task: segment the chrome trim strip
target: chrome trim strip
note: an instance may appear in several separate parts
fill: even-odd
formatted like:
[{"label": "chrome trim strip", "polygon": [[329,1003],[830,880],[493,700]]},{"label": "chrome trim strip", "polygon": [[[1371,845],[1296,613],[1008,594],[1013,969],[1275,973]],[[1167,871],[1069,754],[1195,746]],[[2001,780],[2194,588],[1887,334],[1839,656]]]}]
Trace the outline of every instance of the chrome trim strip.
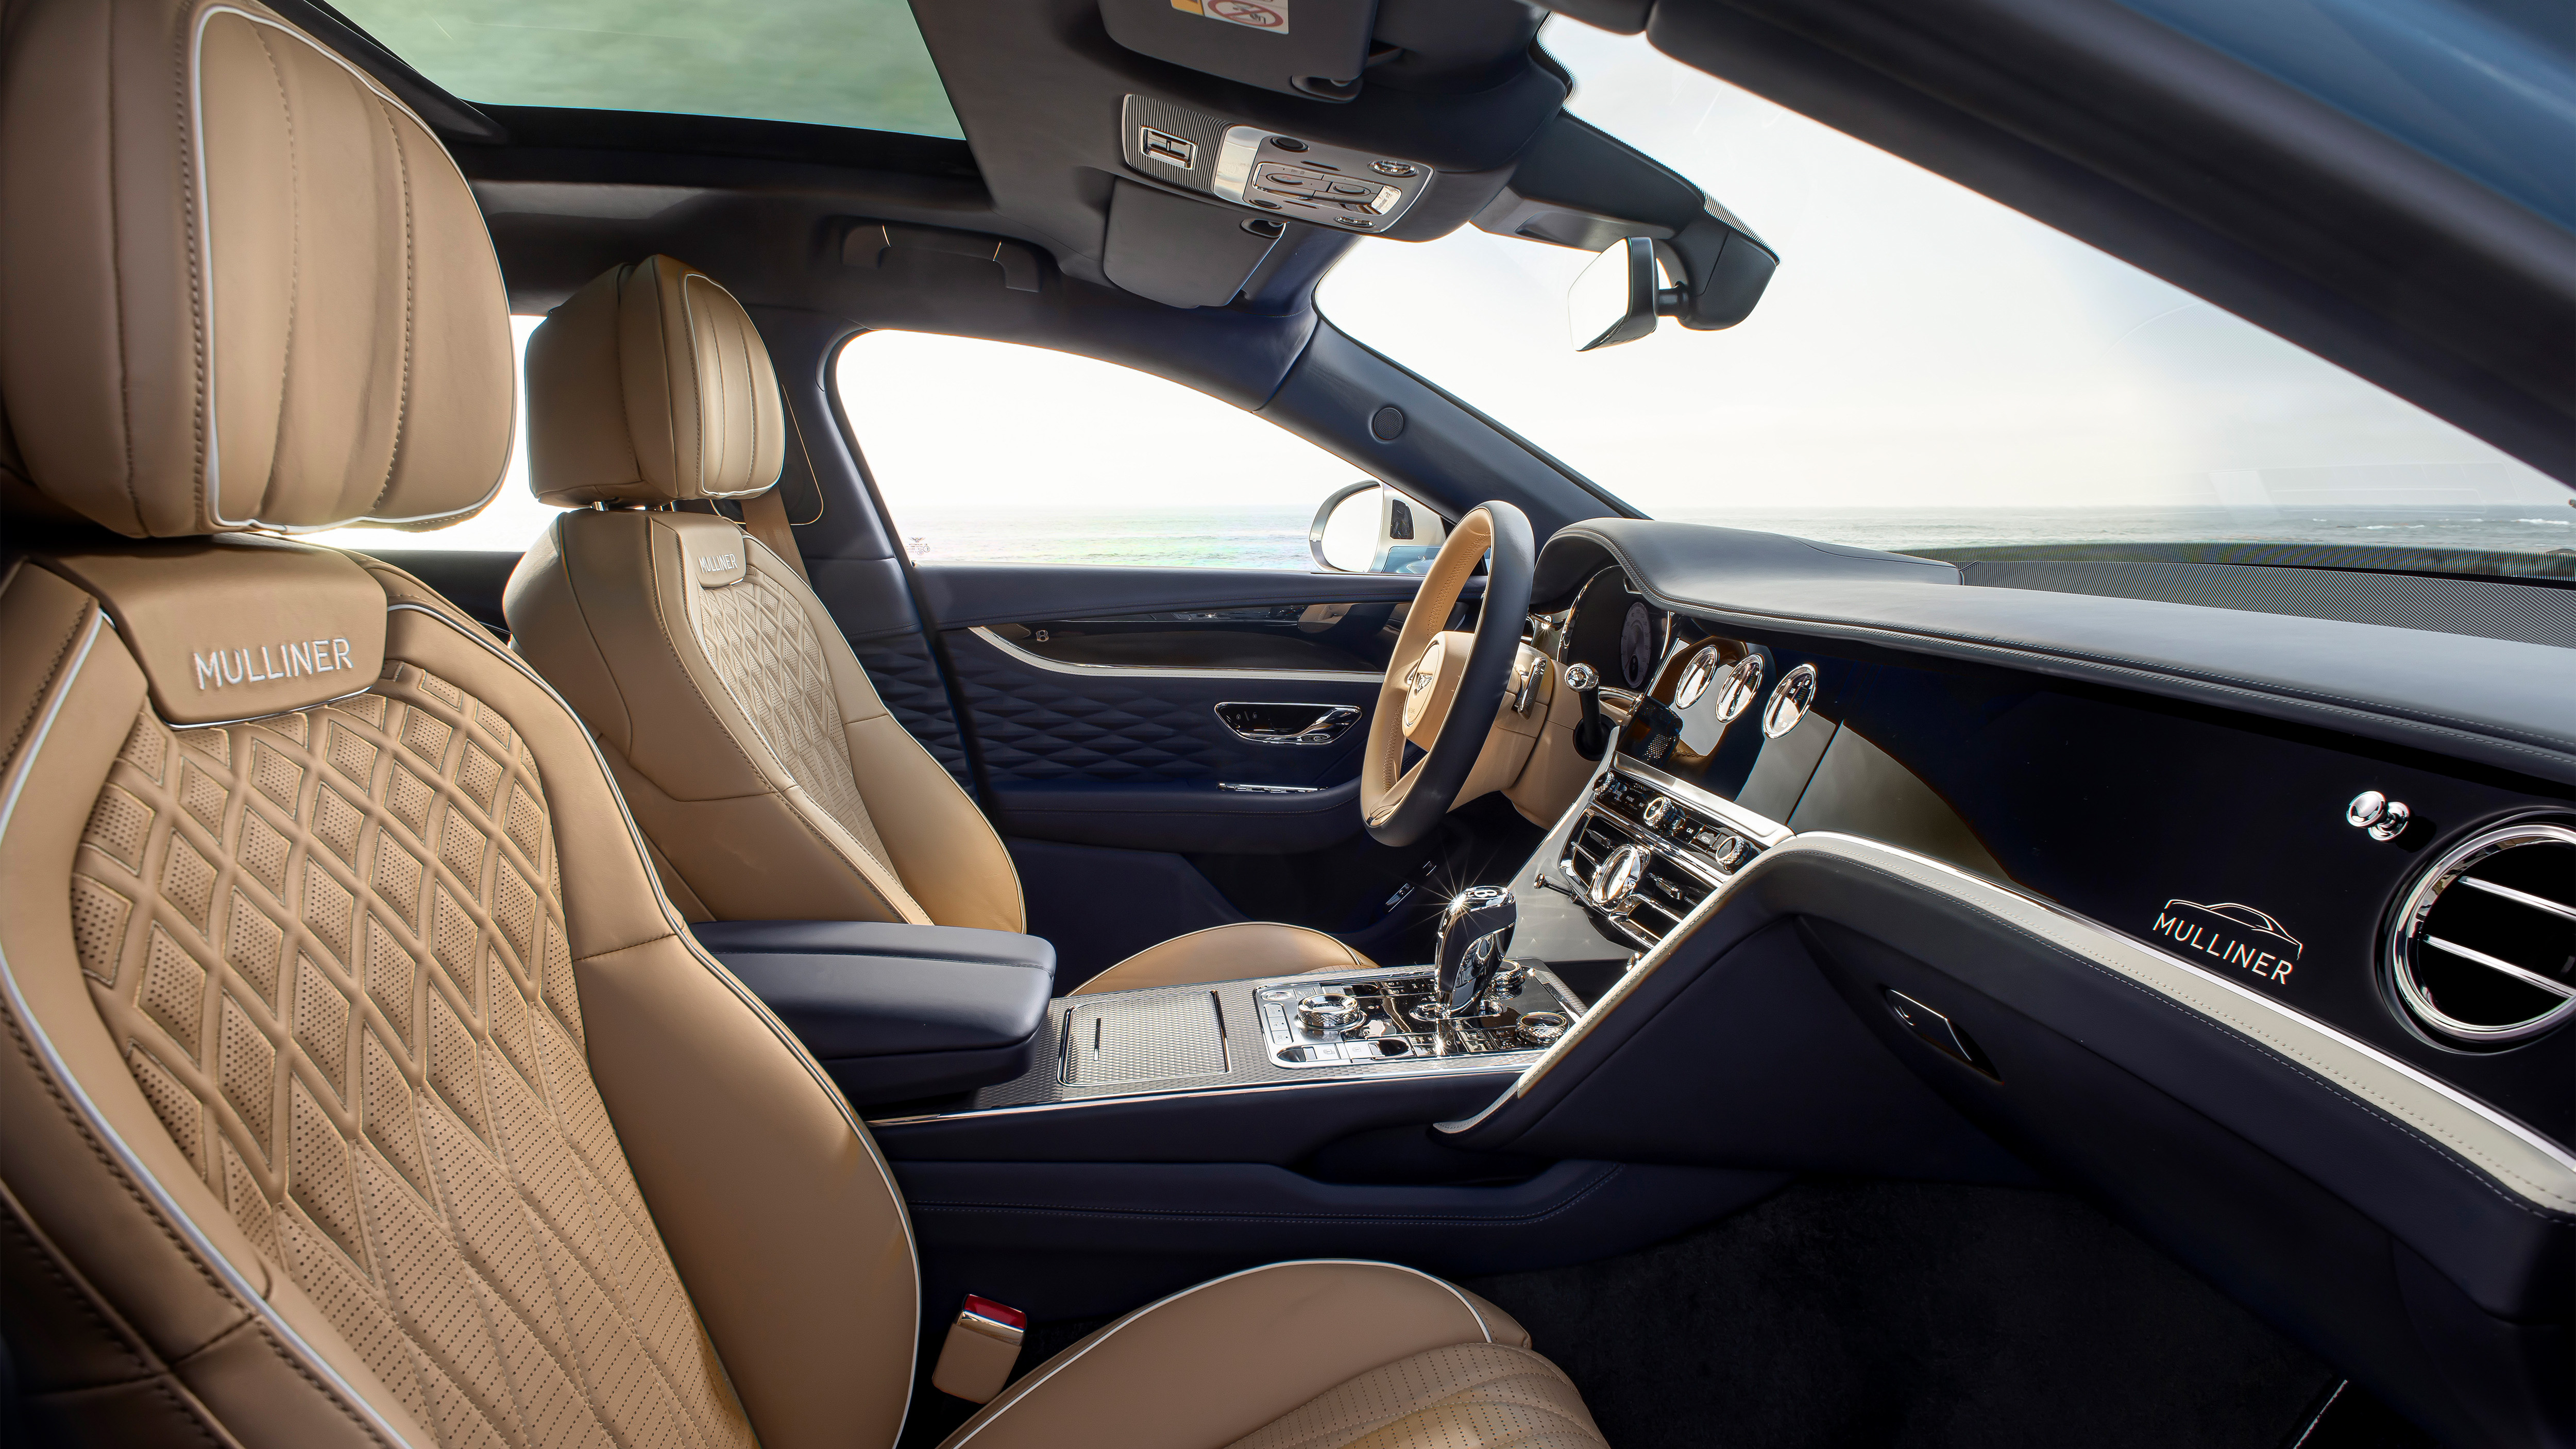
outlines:
[{"label": "chrome trim strip", "polygon": [[1717,816],[1731,828],[1752,837],[1767,850],[1787,840],[1794,834],[1788,826],[1751,811],[1726,798],[1613,750],[1609,753],[1613,769],[1673,795],[1687,805]]},{"label": "chrome trim strip", "polygon": [[2576,908],[2553,900],[2464,874],[2453,883],[2467,886],[2498,897],[2571,920],[2576,920]]},{"label": "chrome trim strip", "polygon": [[1211,189],[1219,197],[1240,204],[1245,202],[1253,164],[1257,156],[1261,139],[1267,133],[1249,126],[1235,125],[1228,127],[1221,137],[1218,154],[1212,173]]},{"label": "chrome trim strip", "polygon": [[1321,787],[1219,782],[1217,787],[1222,791],[1264,795],[1296,795],[1320,793]]},{"label": "chrome trim strip", "polygon": [[2450,848],[2434,861],[2421,867],[2403,902],[2390,919],[2382,947],[2384,973],[2416,1027],[2466,1043],[2485,1045],[2519,1042],[2557,1028],[2576,1008],[2576,996],[2544,978],[2534,983],[2562,998],[2546,1011],[2520,1022],[2486,1025],[2461,1020],[2442,1010],[2416,978],[2414,946],[2420,942],[2520,978],[2522,969],[2444,941],[2437,943],[2420,933],[2437,901],[2454,885],[2477,884],[2465,872],[2509,848],[2548,843],[2576,846],[2576,831],[2546,815],[2527,815],[2480,830]]},{"label": "chrome trim strip", "polygon": [[[105,1143],[120,1168],[145,1191],[159,1214],[185,1238],[191,1250],[221,1279],[225,1286],[287,1346],[300,1367],[309,1369],[370,1426],[398,1445],[412,1443],[288,1322],[180,1205],[105,1117],[60,1054],[21,991],[4,947],[0,947],[0,987],[49,1074],[64,1090],[90,1129]],[[7,833],[27,779],[104,625],[105,615],[92,600],[92,623],[76,654],[55,684],[52,698],[27,744],[0,803],[0,849],[5,849]]]},{"label": "chrome trim strip", "polygon": [[[2555,981],[2507,961],[2437,937],[2426,935],[2420,938],[2425,944],[2500,973],[2525,984],[2562,998],[2576,997],[2576,987]],[[2475,885],[2479,882],[2465,880],[2459,883]]]},{"label": "chrome trim strip", "polygon": [[1383,1072],[1382,1066],[1401,1064],[1405,1059],[1388,1059],[1387,1064],[1367,1063],[1375,1075],[1328,1077],[1233,1086],[1213,1086],[1197,1089],[1069,1099],[1057,1101],[869,1120],[871,1128],[891,1128],[938,1122],[980,1120],[1017,1115],[1167,1101],[1368,1085],[1392,1080],[1465,1079],[1483,1076],[1515,1079],[1520,1071],[1508,1068],[1491,1072],[1474,1070]]},{"label": "chrome trim strip", "polygon": [[[1749,880],[1780,860],[1811,852],[1851,859],[1968,904],[2075,954],[2219,1025],[2261,1042],[2410,1129],[2464,1158],[2521,1198],[2555,1214],[2576,1214],[2576,1153],[2379,1048],[2318,1019],[2154,946],[2016,889],[1902,848],[1835,832],[1808,832],[1765,852],[1634,966],[1500,1097],[1473,1118],[1437,1125],[1449,1134],[1464,1131],[1531,1089],[1581,1040]],[[2483,1144],[2461,1140],[2472,1132],[2495,1140]]]},{"label": "chrome trim strip", "polygon": [[1070,663],[1048,659],[1003,638],[985,626],[971,626],[966,630],[1016,662],[1047,671],[1080,677],[1109,678],[1206,679],[1347,683],[1382,683],[1383,674],[1363,671],[1288,670],[1250,668],[1234,669],[1212,669],[1178,666],[1135,666]]}]

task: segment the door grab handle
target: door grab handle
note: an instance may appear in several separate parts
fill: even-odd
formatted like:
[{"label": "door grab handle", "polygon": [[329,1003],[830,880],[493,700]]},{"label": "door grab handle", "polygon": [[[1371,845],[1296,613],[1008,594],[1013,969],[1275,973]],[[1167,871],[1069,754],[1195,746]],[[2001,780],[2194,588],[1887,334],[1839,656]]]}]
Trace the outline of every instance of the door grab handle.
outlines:
[{"label": "door grab handle", "polygon": [[1215,716],[1237,737],[1253,743],[1277,745],[1327,745],[1339,739],[1361,716],[1360,707],[1348,705],[1227,701],[1214,704]]}]

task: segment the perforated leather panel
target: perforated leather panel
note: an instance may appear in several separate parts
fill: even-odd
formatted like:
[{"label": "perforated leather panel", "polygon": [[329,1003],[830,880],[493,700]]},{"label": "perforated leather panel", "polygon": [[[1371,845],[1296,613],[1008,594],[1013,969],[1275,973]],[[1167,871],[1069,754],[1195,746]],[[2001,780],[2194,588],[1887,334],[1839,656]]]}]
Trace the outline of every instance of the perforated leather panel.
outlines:
[{"label": "perforated leather panel", "polygon": [[1275,1422],[1235,1442],[1229,1449],[1605,1449],[1605,1443],[1571,1382],[1548,1360],[1531,1350],[1495,1343],[1470,1343],[1431,1350],[1382,1366],[1323,1393]]},{"label": "perforated leather panel", "polygon": [[587,1068],[551,824],[535,762],[503,717],[451,684],[405,664],[369,694],[244,725],[173,732],[148,712],[138,719],[87,826],[71,885],[76,944],[97,1007],[162,1122],[262,1253],[294,1279],[441,1445],[752,1445],[753,1437],[648,1214]]},{"label": "perforated leather panel", "polygon": [[755,566],[738,583],[696,591],[700,647],[736,702],[798,785],[882,864],[889,857],[856,783],[840,706],[821,643],[802,604],[784,584]]}]

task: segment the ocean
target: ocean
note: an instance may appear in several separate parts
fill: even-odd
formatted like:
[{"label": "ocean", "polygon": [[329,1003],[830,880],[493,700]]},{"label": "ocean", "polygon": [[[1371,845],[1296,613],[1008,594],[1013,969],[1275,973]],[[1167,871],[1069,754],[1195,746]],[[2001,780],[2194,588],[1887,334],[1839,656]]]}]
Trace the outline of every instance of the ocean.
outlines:
[{"label": "ocean", "polygon": [[[2539,555],[2533,570],[2564,575],[2576,561],[2576,508],[2523,505],[2439,508],[2322,508],[2263,510],[2214,508],[1759,510],[1670,515],[1675,520],[1756,529],[1827,542],[1906,552],[2051,544],[2168,542],[2265,543]],[[1155,512],[1060,510],[913,510],[900,519],[906,546],[919,562],[1013,561],[1080,564],[1312,569],[1307,540],[1310,510],[1270,508],[1167,510]]]}]

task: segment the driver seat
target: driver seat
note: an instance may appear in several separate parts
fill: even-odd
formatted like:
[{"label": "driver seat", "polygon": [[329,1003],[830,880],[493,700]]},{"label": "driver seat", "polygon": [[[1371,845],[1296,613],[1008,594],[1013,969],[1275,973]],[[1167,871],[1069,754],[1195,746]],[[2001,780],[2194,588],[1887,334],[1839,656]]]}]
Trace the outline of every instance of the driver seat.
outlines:
[{"label": "driver seat", "polygon": [[[670,896],[694,919],[887,921],[1023,932],[1026,921],[1016,869],[996,832],[951,775],[892,717],[801,567],[708,505],[714,500],[756,500],[777,484],[785,449],[780,393],[764,343],[740,303],[704,272],[662,255],[605,271],[553,311],[527,347],[530,484],[542,502],[570,508],[525,556],[509,583],[504,607],[516,648],[572,705],[603,746]],[[1075,994],[1367,968],[1374,964],[1322,931],[1246,921],[1182,935],[1127,958],[1076,987]]]}]

